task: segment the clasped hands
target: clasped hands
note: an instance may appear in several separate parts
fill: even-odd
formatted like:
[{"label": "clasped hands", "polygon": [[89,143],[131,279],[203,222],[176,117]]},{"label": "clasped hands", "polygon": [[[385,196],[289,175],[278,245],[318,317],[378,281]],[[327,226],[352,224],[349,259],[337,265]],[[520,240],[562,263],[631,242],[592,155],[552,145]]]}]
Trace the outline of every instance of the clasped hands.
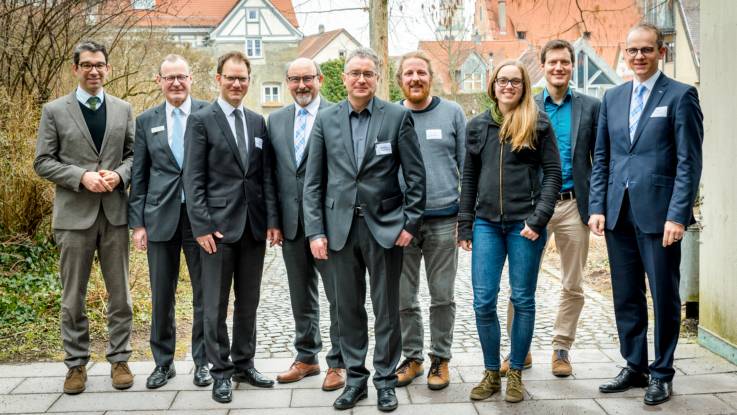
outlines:
[{"label": "clasped hands", "polygon": [[82,185],[88,190],[95,193],[112,192],[117,187],[121,180],[120,176],[116,172],[108,170],[100,170],[96,172],[90,171],[85,172],[82,177],[81,180]]}]

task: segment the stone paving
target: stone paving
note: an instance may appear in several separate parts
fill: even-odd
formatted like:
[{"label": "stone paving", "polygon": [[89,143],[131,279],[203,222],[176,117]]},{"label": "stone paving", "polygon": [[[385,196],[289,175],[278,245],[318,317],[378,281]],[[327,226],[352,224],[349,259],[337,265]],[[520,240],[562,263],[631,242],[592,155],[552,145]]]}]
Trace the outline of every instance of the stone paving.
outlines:
[{"label": "stone paving", "polygon": [[[450,387],[440,391],[429,391],[422,377],[406,388],[397,388],[400,406],[396,414],[448,415],[535,414],[634,414],[656,412],[667,414],[737,414],[737,366],[692,343],[682,343],[676,351],[674,395],[671,401],[656,407],[646,407],[642,402],[643,390],[637,389],[614,395],[599,394],[597,384],[617,374],[621,360],[617,346],[610,300],[589,290],[579,329],[579,339],[572,353],[575,375],[566,379],[555,378],[550,372],[550,332],[557,301],[557,270],[545,266],[538,285],[538,314],[533,350],[534,367],[522,373],[527,393],[525,402],[507,405],[499,393],[486,401],[473,403],[468,398],[469,391],[480,379],[483,369],[473,318],[469,273],[470,255],[461,252],[456,291],[457,315]],[[61,393],[66,368],[61,362],[0,365],[0,413],[137,414],[205,414],[258,415],[336,414],[331,405],[339,392],[321,392],[322,376],[311,377],[295,383],[264,390],[245,385],[237,385],[232,403],[224,405],[213,402],[209,388],[198,388],[191,383],[192,361],[176,361],[177,376],[165,386],[155,391],[145,390],[145,379],[154,367],[153,362],[131,362],[131,368],[136,376],[134,387],[126,391],[115,391],[110,384],[109,364],[105,362],[89,363],[87,391],[73,397]],[[289,366],[293,359],[291,331],[293,326],[283,264],[279,250],[268,250],[259,317],[258,370],[272,377]],[[375,392],[372,388],[367,399],[345,414],[375,414]],[[509,297],[505,283],[499,298]],[[501,321],[507,311],[500,300]],[[423,303],[427,306],[427,290],[423,289]],[[322,297],[323,308],[328,307]]]}]

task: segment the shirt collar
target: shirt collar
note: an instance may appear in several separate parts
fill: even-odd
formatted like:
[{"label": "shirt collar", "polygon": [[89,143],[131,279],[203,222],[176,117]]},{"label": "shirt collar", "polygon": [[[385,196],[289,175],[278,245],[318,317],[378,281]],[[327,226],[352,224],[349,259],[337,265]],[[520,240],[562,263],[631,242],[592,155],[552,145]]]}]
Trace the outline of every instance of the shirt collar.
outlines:
[{"label": "shirt collar", "polygon": [[[78,85],[76,92],[76,97],[78,101],[84,104],[87,104],[88,99],[93,96],[83,89]],[[95,95],[93,95],[97,97],[101,100],[99,104],[102,104],[104,101],[104,90],[100,88],[100,91]]]},{"label": "shirt collar", "polygon": [[633,92],[640,84],[645,85],[648,91],[652,91],[656,82],[661,74],[661,73],[660,69],[649,78],[646,81],[642,82],[639,81],[635,78],[633,78]]},{"label": "shirt collar", "polygon": [[316,116],[318,109],[320,105],[320,95],[318,94],[315,99],[312,100],[307,106],[303,107],[302,107],[297,104],[295,104],[295,116],[297,116],[299,111],[304,108],[312,117]]},{"label": "shirt collar", "polygon": [[[233,112],[236,108],[231,105],[220,96],[218,96],[217,101],[225,115],[227,116],[231,116]],[[241,106],[239,107],[243,112],[243,107],[241,103]]]},{"label": "shirt collar", "polygon": [[[189,95],[184,102],[178,107],[184,114],[184,116],[188,116],[190,114],[191,108],[191,98]],[[168,101],[164,101],[166,102],[165,106],[166,114],[171,114],[174,108],[177,108]]]},{"label": "shirt collar", "polygon": [[[544,102],[548,102],[555,103],[550,96],[548,92],[547,88],[546,86],[543,90],[543,100]],[[564,97],[563,102],[567,102],[565,101],[568,100],[572,99],[572,92],[570,86],[569,86]]]},{"label": "shirt collar", "polygon": [[[371,115],[373,110],[374,98],[372,97],[365,108],[361,112],[361,113],[366,110],[369,116]],[[355,111],[350,103],[350,101],[347,101],[349,108],[350,112],[348,113],[352,114],[354,113],[356,114],[360,114]]]}]

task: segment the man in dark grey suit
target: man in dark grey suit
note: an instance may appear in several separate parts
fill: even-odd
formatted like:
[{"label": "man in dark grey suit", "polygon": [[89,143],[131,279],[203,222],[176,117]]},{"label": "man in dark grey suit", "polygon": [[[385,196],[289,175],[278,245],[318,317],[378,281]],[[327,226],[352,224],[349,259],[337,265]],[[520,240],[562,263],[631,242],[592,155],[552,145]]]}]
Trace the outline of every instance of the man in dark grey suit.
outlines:
[{"label": "man in dark grey suit", "polygon": [[297,353],[295,361],[287,371],[276,376],[279,383],[295,382],[305,377],[320,374],[320,368],[317,356],[322,347],[319,320],[318,268],[323,279],[323,284],[330,306],[330,326],[331,348],[326,357],[328,369],[322,388],[327,391],[339,389],[344,386],[344,364],[340,352],[334,286],[326,267],[326,261],[315,261],[311,254],[308,240],[305,236],[302,203],[305,169],[308,156],[308,139],[317,114],[331,104],[319,95],[322,78],[319,65],[308,58],[299,58],[289,64],[286,73],[287,86],[295,102],[271,114],[268,121],[269,138],[273,148],[277,184],[280,197],[282,228],[284,233],[283,254],[289,284],[291,304],[295,323],[295,346]]},{"label": "man in dark grey suit", "polygon": [[61,250],[60,273],[62,286],[61,311],[61,331],[66,364],[69,369],[64,384],[64,392],[70,394],[81,393],[85,388],[87,364],[89,360],[89,335],[88,320],[85,314],[85,295],[94,256],[96,251],[109,297],[107,307],[109,340],[106,356],[111,365],[112,384],[117,390],[132,387],[133,376],[127,364],[131,351],[129,343],[132,319],[132,306],[128,283],[127,186],[129,182],[133,156],[134,128],[132,110],[129,104],[104,92],[103,85],[109,70],[106,47],[93,41],[85,41],[75,46],[72,70],[79,82],[76,91],[44,105],[39,127],[34,167],[36,174],[56,184],[52,224],[55,240]]},{"label": "man in dark grey suit", "polygon": [[[231,375],[236,382],[246,382],[259,387],[273,387],[273,381],[265,377],[254,368],[254,359],[256,344],[256,312],[259,300],[266,239],[273,245],[281,243],[277,196],[274,181],[268,134],[263,117],[243,107],[243,103],[250,81],[250,62],[242,52],[228,52],[218,59],[216,78],[221,94],[215,102],[190,115],[185,135],[184,168],[183,175],[187,209],[193,232],[201,249],[203,284],[205,347],[208,360],[212,363],[211,373],[214,380],[212,397],[215,401],[223,403],[232,401]],[[231,284],[234,284],[233,340],[231,346],[226,325]]]},{"label": "man in dark grey suit", "polygon": [[165,102],[141,114],[136,120],[135,154],[133,163],[128,216],[129,227],[133,229],[133,239],[135,247],[140,250],[147,250],[152,296],[152,319],[150,343],[156,365],[146,384],[149,389],[159,388],[167,383],[168,379],[177,375],[173,364],[176,334],[174,305],[180,266],[180,253],[183,249],[189,272],[193,293],[192,356],[195,364],[194,385],[205,386],[212,383],[204,347],[201,262],[198,246],[193,236],[187,213],[181,177],[184,151],[184,133],[188,115],[205,107],[208,103],[190,98],[192,79],[187,61],[180,55],[168,55],[161,64],[156,80],[165,97]]},{"label": "man in dark grey suit", "polygon": [[[319,113],[311,134],[304,193],[305,230],[315,259],[328,259],[335,279],[341,350],[347,369],[346,387],[334,404],[335,409],[348,409],[367,396],[368,371],[365,366],[368,341],[367,317],[365,311],[366,269],[370,277],[371,295],[375,318],[374,384],[378,393],[377,407],[383,411],[395,410],[398,404],[394,390],[397,378],[394,370],[401,355],[401,334],[399,316],[399,288],[403,250],[418,232],[425,203],[425,170],[410,110],[374,97],[378,76],[379,58],[371,49],[359,48],[349,54],[344,68],[343,81],[348,93],[347,99]],[[400,166],[406,185],[406,192],[402,193],[398,177]]]}]

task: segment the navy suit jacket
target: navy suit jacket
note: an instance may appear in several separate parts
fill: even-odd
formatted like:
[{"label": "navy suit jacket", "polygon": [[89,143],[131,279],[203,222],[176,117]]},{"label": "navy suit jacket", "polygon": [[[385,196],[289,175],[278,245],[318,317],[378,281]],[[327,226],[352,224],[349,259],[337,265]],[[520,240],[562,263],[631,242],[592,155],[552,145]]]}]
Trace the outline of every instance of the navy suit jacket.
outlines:
[{"label": "navy suit jacket", "polygon": [[675,81],[661,74],[655,84],[642,113],[632,143],[629,134],[629,112],[633,83],[627,82],[606,92],[601,106],[591,182],[590,201],[590,214],[605,214],[607,229],[613,230],[618,220],[624,194],[627,189],[636,227],[645,233],[652,234],[662,233],[666,220],[686,225],[693,223],[692,209],[697,194],[702,166],[703,118],[699,103],[697,91],[694,87]]}]

